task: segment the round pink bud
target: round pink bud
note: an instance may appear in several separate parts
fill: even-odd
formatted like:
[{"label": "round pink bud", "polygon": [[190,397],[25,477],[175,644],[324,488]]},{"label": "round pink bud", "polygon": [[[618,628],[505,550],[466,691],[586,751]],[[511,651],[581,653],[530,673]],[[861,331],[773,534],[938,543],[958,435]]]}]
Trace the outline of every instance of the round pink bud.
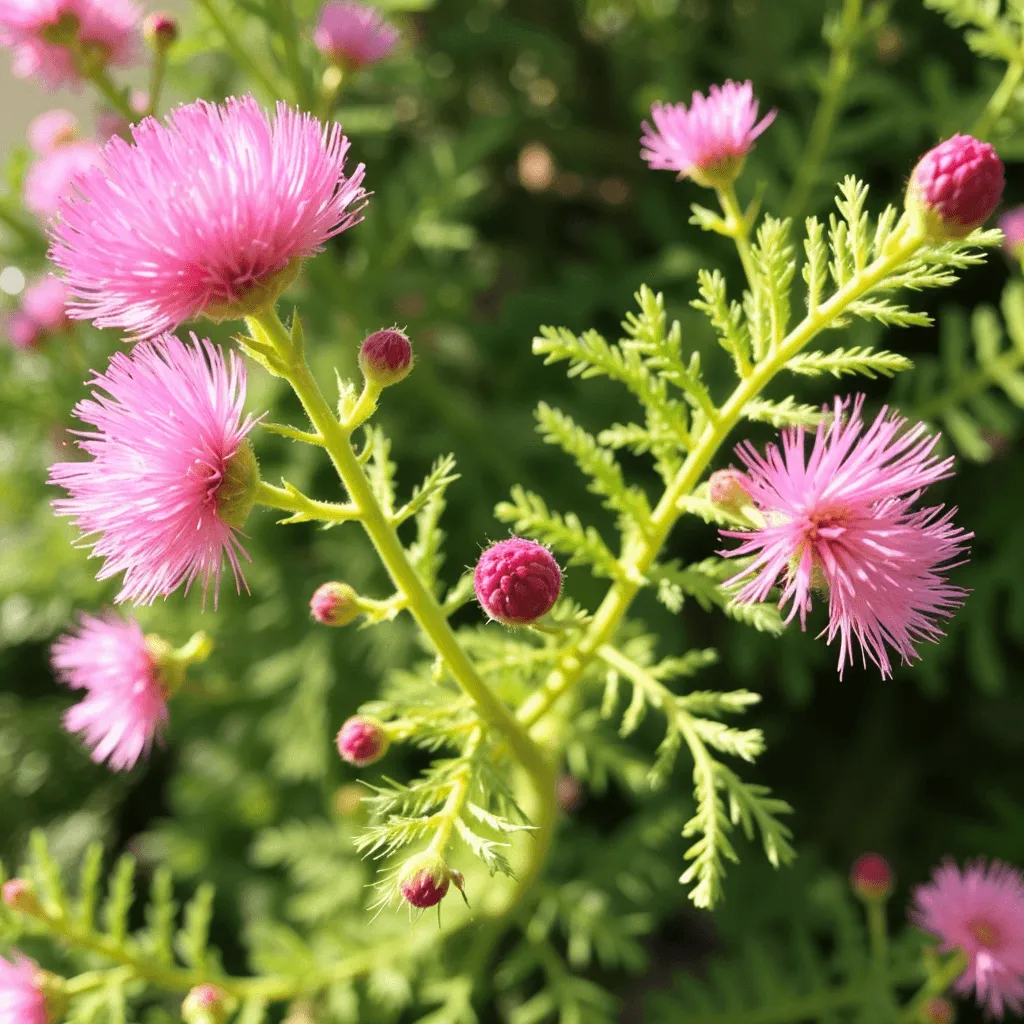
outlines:
[{"label": "round pink bud", "polygon": [[927,1024],[952,1024],[955,1020],[955,1007],[948,999],[937,997],[928,1001],[922,1009],[922,1020]]},{"label": "round pink bud", "polygon": [[365,767],[377,761],[384,756],[389,746],[389,739],[383,725],[375,719],[364,716],[353,716],[344,723],[337,737],[337,747],[342,758],[347,762],[357,767]]},{"label": "round pink bud", "polygon": [[35,915],[41,913],[41,907],[35,894],[32,884],[26,880],[19,878],[14,878],[4,883],[2,890],[2,898],[5,905],[14,910],[24,914]]},{"label": "round pink bud", "polygon": [[413,362],[411,345],[407,335],[396,329],[382,329],[368,336],[362,344],[359,354],[359,364],[366,381],[381,387],[385,387],[403,380],[410,372]]},{"label": "round pink bud", "polygon": [[453,874],[441,857],[434,853],[427,851],[409,859],[403,867],[398,884],[399,891],[403,900],[417,908],[428,908],[436,905],[444,898],[449,889]]},{"label": "round pink bud", "polygon": [[570,774],[560,774],[557,779],[555,785],[555,795],[558,806],[566,813],[571,813],[579,809],[585,798],[585,791],[582,783],[578,778]]},{"label": "round pink bud", "polygon": [[491,618],[510,626],[524,625],[533,622],[548,612],[555,603],[561,591],[562,575],[557,562],[549,550],[542,545],[524,538],[514,537],[495,544],[483,552],[474,571],[474,588],[480,604]]},{"label": "round pink bud", "polygon": [[154,50],[166,50],[177,41],[179,34],[179,26],[177,20],[167,12],[153,12],[147,16],[143,23],[143,35],[146,41]]},{"label": "round pink bud", "polygon": [[735,512],[752,503],[749,492],[750,481],[742,472],[733,468],[713,472],[709,479],[708,492],[711,502],[726,510]]},{"label": "round pink bud", "polygon": [[876,853],[865,853],[855,861],[850,874],[850,885],[859,898],[865,901],[882,901],[888,899],[893,890],[894,878],[892,868],[886,859]]},{"label": "round pink bud", "polygon": [[186,1024],[225,1024],[231,1013],[231,1000],[228,994],[211,984],[202,984],[191,989],[184,1000],[181,1010],[182,1017]]},{"label": "round pink bud", "polygon": [[1000,202],[1005,182],[1003,164],[993,147],[970,136],[958,134],[929,150],[919,161],[912,173],[907,191],[906,204],[927,236],[936,241],[963,238],[986,221]]},{"label": "round pink bud", "polygon": [[315,591],[310,603],[311,613],[316,621],[326,626],[346,626],[355,620],[360,613],[357,593],[349,584],[332,581],[323,584]]}]

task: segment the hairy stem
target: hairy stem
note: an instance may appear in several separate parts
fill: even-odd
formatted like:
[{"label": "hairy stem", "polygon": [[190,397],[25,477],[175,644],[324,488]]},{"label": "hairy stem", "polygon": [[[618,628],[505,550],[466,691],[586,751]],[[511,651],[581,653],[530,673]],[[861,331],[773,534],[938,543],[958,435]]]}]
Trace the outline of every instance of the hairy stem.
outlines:
[{"label": "hairy stem", "polygon": [[757,397],[792,358],[844,313],[848,306],[869,291],[901,265],[912,258],[926,240],[906,223],[902,231],[897,228],[897,241],[819,307],[804,317],[734,390],[714,421],[708,422],[673,481],[667,487],[652,514],[648,532],[635,536],[623,552],[624,575],[612,584],[582,638],[568,649],[543,685],[518,710],[518,719],[528,727],[536,724],[562,695],[572,688],[601,647],[611,641],[642,585],[633,580],[643,579],[660,552],[680,515],[679,501],[691,492],[740,418],[748,402]]}]

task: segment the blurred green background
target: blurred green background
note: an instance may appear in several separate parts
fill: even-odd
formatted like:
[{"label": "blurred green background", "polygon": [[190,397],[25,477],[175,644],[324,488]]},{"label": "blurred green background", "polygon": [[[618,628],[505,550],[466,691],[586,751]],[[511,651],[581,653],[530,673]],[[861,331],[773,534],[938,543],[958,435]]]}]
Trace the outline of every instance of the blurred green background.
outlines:
[{"label": "blurred green background", "polygon": [[[446,578],[452,582],[486,542],[504,535],[491,510],[517,481],[603,525],[584,486],[532,432],[532,406],[553,399],[594,432],[629,414],[627,399],[599,381],[571,382],[529,354],[539,324],[598,329],[613,337],[641,282],[663,291],[690,347],[706,351],[712,383],[727,387],[726,362],[692,300],[699,266],[740,273],[729,243],[688,225],[689,203],[708,201],[696,186],[647,169],[638,156],[640,124],[654,99],[677,100],[724,78],[752,79],[763,104],[781,112],[748,161],[739,192],[781,213],[802,154],[828,59],[821,23],[840,5],[806,0],[444,0],[395,13],[404,33],[403,53],[366,73],[347,92],[339,114],[374,193],[364,221],[311,263],[289,297],[301,310],[317,369],[353,374],[358,341],[379,326],[407,326],[418,356],[414,375],[387,394],[381,413],[408,489],[444,450],[456,453],[462,478],[449,494]],[[886,854],[900,877],[892,918],[900,919],[909,889],[943,856],[989,855],[1024,865],[1024,699],[1020,669],[1024,648],[1024,480],[1019,417],[972,360],[967,319],[977,306],[994,306],[1020,270],[996,253],[955,288],[923,299],[942,327],[891,333],[885,345],[919,362],[911,382],[810,382],[797,395],[807,402],[858,389],[951,428],[962,460],[938,500],[960,506],[959,522],[976,534],[971,561],[953,579],[974,591],[943,642],[889,682],[856,668],[837,680],[834,651],[795,628],[773,640],[688,603],[676,620],[654,603],[639,610],[665,637],[666,650],[716,645],[724,656],[700,681],[708,689],[752,688],[766,697],[751,723],[765,727],[769,747],[754,776],[792,804],[801,861],[776,876],[747,843],[727,882],[727,905],[713,915],[690,910],[678,885],[682,841],[674,837],[692,802],[685,764],[670,787],[637,803],[613,779],[625,762],[617,752],[606,788],[583,782],[584,799],[562,822],[552,879],[599,878],[602,858],[647,856],[629,831],[655,819],[668,822],[631,956],[577,965],[621,1000],[610,1020],[685,1020],[650,995],[753,940],[768,947],[801,920],[813,925],[855,855],[869,848]],[[350,815],[337,791],[357,776],[334,755],[330,741],[340,722],[412,656],[414,638],[406,623],[362,631],[314,631],[306,603],[319,582],[340,577],[371,593],[383,590],[379,570],[358,531],[276,527],[267,511],[250,519],[251,595],[223,594],[219,610],[201,613],[199,593],[139,611],[144,626],[180,643],[199,626],[214,634],[218,651],[174,709],[166,745],[125,777],[95,766],[59,725],[70,698],[50,677],[47,646],[77,611],[101,608],[116,590],[98,583],[69,526],[49,513],[45,471],[61,450],[85,373],[121,342],[84,328],[30,353],[0,350],[0,856],[17,864],[31,826],[42,825],[60,859],[71,865],[91,838],[171,868],[184,893],[201,878],[219,886],[214,934],[234,970],[245,969],[237,930],[273,909],[313,927],[333,897],[357,915],[364,875],[343,852],[317,888],[317,912],[304,915],[293,894],[310,882],[284,870],[270,830],[293,819]],[[849,172],[870,181],[874,208],[897,201],[916,157],[939,138],[969,129],[1003,69],[972,54],[959,33],[916,0],[899,0],[859,42],[838,128],[802,213],[828,214],[834,183]],[[201,11],[188,9],[172,72],[171,96],[214,98],[246,88]],[[264,473],[331,498],[337,486],[312,452],[265,434],[256,441]],[[249,408],[298,422],[298,411],[265,375],[252,371]],[[3,263],[32,273],[42,268],[42,242],[9,230],[0,239]],[[696,520],[672,538],[673,554],[699,559],[719,546],[714,531]],[[1024,200],[1015,172],[1024,137],[1005,124],[998,145],[1008,164],[1007,204]],[[593,607],[601,585],[570,570],[567,592]],[[17,145],[6,172],[11,210],[29,156]],[[483,1020],[508,1019],[499,986],[477,1008]],[[363,1020],[419,1020],[401,1007],[364,1011]],[[882,332],[860,325],[843,343],[871,344]],[[634,756],[649,759],[653,736],[640,731]],[[316,5],[294,4],[302,23],[312,24]],[[1011,291],[1008,309],[1022,321],[1024,298]],[[259,18],[249,17],[244,32],[261,39]],[[386,772],[405,778],[399,754]]]}]

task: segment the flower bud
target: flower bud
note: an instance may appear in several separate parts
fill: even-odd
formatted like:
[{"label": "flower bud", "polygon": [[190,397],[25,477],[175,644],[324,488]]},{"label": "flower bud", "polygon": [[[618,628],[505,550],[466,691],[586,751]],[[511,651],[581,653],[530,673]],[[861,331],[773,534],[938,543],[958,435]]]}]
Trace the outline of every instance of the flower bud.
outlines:
[{"label": "flower bud", "polygon": [[349,585],[342,582],[331,581],[323,584],[315,591],[310,603],[311,612],[314,619],[321,624],[329,626],[346,626],[355,620],[360,613],[357,592]]},{"label": "flower bud", "polygon": [[953,1024],[956,1015],[954,1005],[948,999],[937,997],[928,1001],[922,1009],[921,1014],[922,1024]]},{"label": "flower bud", "polygon": [[411,370],[413,362],[411,345],[406,335],[397,329],[384,329],[376,332],[367,337],[362,344],[359,354],[359,363],[364,377],[368,383],[381,387],[385,387],[397,383],[405,378]]},{"label": "flower bud", "polygon": [[353,716],[344,723],[337,737],[337,747],[342,758],[347,762],[357,767],[365,767],[381,759],[388,749],[390,742],[382,724],[375,719],[364,716]]},{"label": "flower bud", "polygon": [[167,12],[154,12],[147,16],[143,24],[143,35],[148,45],[153,49],[159,51],[166,51],[177,41],[179,34],[179,26],[177,20]]},{"label": "flower bud", "polygon": [[1003,164],[993,147],[970,136],[958,134],[934,147],[921,158],[911,174],[905,202],[921,229],[930,240],[941,241],[965,237],[985,222],[999,204],[1005,183]]},{"label": "flower bud", "polygon": [[191,989],[182,1004],[181,1015],[186,1024],[226,1024],[230,1016],[233,1002],[228,994],[211,984],[202,984]]},{"label": "flower bud", "polygon": [[566,813],[571,813],[579,809],[584,800],[585,792],[583,785],[577,777],[566,773],[558,776],[555,785],[555,795],[558,806]]},{"label": "flower bud", "polygon": [[555,603],[561,591],[562,575],[557,562],[549,550],[538,543],[520,537],[513,537],[490,546],[481,554],[474,573],[474,587],[477,598],[486,613],[493,619],[510,626],[526,625],[546,614]]},{"label": "flower bud", "polygon": [[876,853],[865,853],[855,861],[850,874],[850,885],[858,897],[865,902],[884,901],[890,897],[893,890],[894,878],[891,866],[886,859]]},{"label": "flower bud", "polygon": [[26,915],[35,916],[43,916],[43,911],[31,883],[25,879],[13,878],[4,883],[2,890],[2,898],[5,905],[13,910]]},{"label": "flower bud", "polygon": [[434,906],[444,898],[448,891],[454,874],[441,857],[429,850],[410,858],[403,867],[399,878],[398,887],[402,898],[412,906],[423,909]]},{"label": "flower bud", "polygon": [[735,514],[752,504],[749,492],[750,481],[745,474],[733,468],[729,468],[711,473],[708,485],[708,494],[712,503],[726,511]]}]

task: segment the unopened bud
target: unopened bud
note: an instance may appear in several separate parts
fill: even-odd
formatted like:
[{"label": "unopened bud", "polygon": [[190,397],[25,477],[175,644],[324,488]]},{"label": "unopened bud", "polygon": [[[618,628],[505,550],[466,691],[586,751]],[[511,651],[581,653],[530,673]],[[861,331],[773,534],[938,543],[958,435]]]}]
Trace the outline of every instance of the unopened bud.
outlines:
[{"label": "unopened bud", "polygon": [[561,809],[568,813],[574,812],[582,805],[585,794],[584,787],[578,778],[570,774],[562,774],[556,779],[555,788],[556,802]]},{"label": "unopened bud", "polygon": [[413,362],[411,345],[407,336],[397,329],[384,329],[376,332],[367,337],[362,344],[359,354],[359,363],[366,382],[383,387],[397,383],[405,378],[411,370]]},{"label": "unopened bud", "polygon": [[729,468],[711,473],[708,484],[708,496],[712,503],[726,511],[736,514],[753,503],[748,490],[750,484],[748,477],[739,470]]},{"label": "unopened bud", "polygon": [[191,989],[183,1002],[181,1010],[182,1017],[186,1024],[225,1024],[230,1017],[233,1001],[227,993],[211,984],[202,984]]},{"label": "unopened bud", "polygon": [[956,1016],[953,1002],[939,996],[928,1001],[922,1009],[921,1014],[922,1024],[953,1024]]},{"label": "unopened bud", "polygon": [[43,911],[31,883],[25,879],[14,878],[4,883],[2,890],[2,897],[4,904],[13,910],[26,915],[35,916],[43,916]]},{"label": "unopened bud", "polygon": [[435,853],[427,851],[410,858],[403,867],[398,884],[399,891],[403,899],[412,906],[422,909],[434,906],[444,898],[449,889],[453,874],[443,859]]},{"label": "unopened bud", "polygon": [[1010,210],[1001,216],[998,221],[998,227],[1004,233],[1003,248],[1009,256],[1019,261],[1024,261],[1024,206],[1019,206]]},{"label": "unopened bud", "polygon": [[474,588],[477,598],[483,609],[492,619],[510,626],[527,625],[542,617],[553,607],[561,592],[562,576],[558,563],[549,550],[539,543],[521,537],[513,537],[490,546],[482,553],[474,570]]},{"label": "unopened bud", "polygon": [[382,724],[375,719],[364,716],[353,716],[344,723],[337,737],[337,747],[342,758],[347,762],[357,767],[365,767],[381,759],[387,751],[390,741]]},{"label": "unopened bud", "polygon": [[179,26],[177,20],[167,12],[155,12],[147,16],[143,24],[143,35],[149,46],[156,50],[167,50],[176,42],[179,36]]},{"label": "unopened bud", "polygon": [[322,584],[315,592],[310,603],[311,612],[315,620],[323,625],[334,626],[346,626],[355,620],[360,613],[357,593],[351,586],[345,583],[332,581]]},{"label": "unopened bud", "polygon": [[1003,164],[993,147],[970,136],[958,134],[934,147],[921,157],[910,176],[905,203],[924,234],[933,242],[964,238],[988,219],[1000,202],[1005,184]]},{"label": "unopened bud", "polygon": [[866,902],[884,901],[892,894],[894,882],[892,868],[886,859],[876,853],[865,853],[855,861],[850,874],[850,885],[858,897]]}]

